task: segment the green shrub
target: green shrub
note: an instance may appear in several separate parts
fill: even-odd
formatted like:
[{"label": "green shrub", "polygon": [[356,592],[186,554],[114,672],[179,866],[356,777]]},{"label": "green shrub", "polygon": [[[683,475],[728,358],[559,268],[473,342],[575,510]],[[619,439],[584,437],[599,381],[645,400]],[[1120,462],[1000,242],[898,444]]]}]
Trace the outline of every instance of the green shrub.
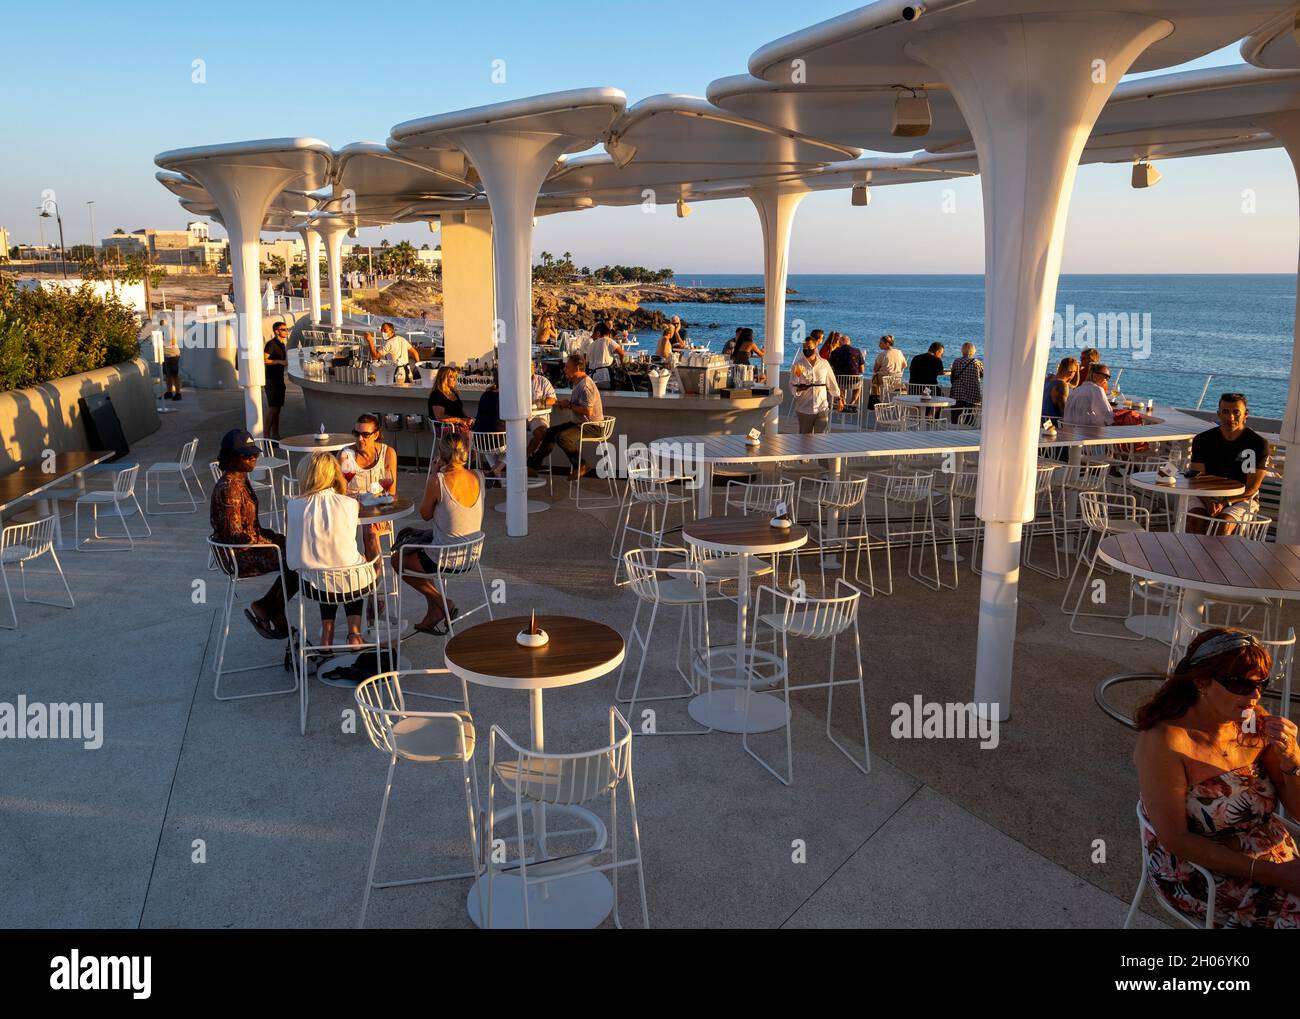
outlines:
[{"label": "green shrub", "polygon": [[99,298],[88,284],[73,292],[57,288],[19,289],[12,278],[0,277],[0,391],[18,389],[127,361],[138,355],[138,328],[132,311],[114,298]]}]

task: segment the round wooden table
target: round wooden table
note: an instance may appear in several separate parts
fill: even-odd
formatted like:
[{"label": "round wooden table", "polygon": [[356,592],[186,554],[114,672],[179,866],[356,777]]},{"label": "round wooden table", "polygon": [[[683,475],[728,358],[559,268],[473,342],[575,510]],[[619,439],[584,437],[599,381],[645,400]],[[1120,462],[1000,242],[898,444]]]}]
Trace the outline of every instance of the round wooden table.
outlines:
[{"label": "round wooden table", "polygon": [[[516,616],[488,621],[458,632],[447,642],[444,654],[448,670],[466,682],[501,689],[529,691],[531,748],[541,753],[545,750],[543,690],[578,685],[604,676],[622,664],[625,644],[618,633],[602,623],[570,616],[537,615],[537,625],[549,635],[549,642],[539,649],[519,646],[515,635],[528,628],[529,616]],[[551,884],[531,885],[528,903],[532,926],[551,928],[595,928],[606,918],[613,906],[613,887],[601,872],[592,870],[580,876],[567,876]],[[492,927],[523,927],[523,900],[518,879],[507,875],[495,879]],[[538,858],[546,856],[546,806],[533,806],[533,821]],[[606,829],[598,817],[581,807],[548,808],[577,815],[602,834]],[[477,881],[468,894],[467,904],[472,920],[482,928]]]},{"label": "round wooden table", "polygon": [[1175,475],[1174,484],[1159,484],[1157,471],[1132,473],[1127,480],[1130,485],[1138,489],[1176,498],[1176,515],[1172,524],[1173,531],[1184,532],[1189,499],[1193,497],[1217,499],[1226,499],[1245,493],[1245,483],[1211,475],[1200,475],[1190,479],[1180,473]]},{"label": "round wooden table", "polygon": [[1183,592],[1180,608],[1195,616],[1200,616],[1204,594],[1229,597],[1260,597],[1272,599],[1300,599],[1300,546],[1250,541],[1235,536],[1142,532],[1105,537],[1099,545],[1099,558],[1117,570],[1155,582],[1179,587]]},{"label": "round wooden table", "polygon": [[[774,555],[798,549],[808,542],[808,528],[795,522],[788,530],[771,527],[768,516],[738,515],[699,519],[688,523],[682,529],[683,539],[694,547],[708,551],[732,554],[738,557],[737,634],[735,646],[709,649],[703,663],[704,675],[710,686],[715,680],[733,686],[733,690],[711,691],[696,696],[689,704],[688,711],[696,721],[710,728],[733,733],[773,731],[784,726],[788,719],[788,708],[780,698],[750,691],[751,675],[761,675],[753,667],[761,662],[771,666],[778,664],[773,655],[755,650],[747,654],[746,639],[749,599],[750,559],[756,555]],[[715,657],[720,659],[719,668],[714,667]]]}]

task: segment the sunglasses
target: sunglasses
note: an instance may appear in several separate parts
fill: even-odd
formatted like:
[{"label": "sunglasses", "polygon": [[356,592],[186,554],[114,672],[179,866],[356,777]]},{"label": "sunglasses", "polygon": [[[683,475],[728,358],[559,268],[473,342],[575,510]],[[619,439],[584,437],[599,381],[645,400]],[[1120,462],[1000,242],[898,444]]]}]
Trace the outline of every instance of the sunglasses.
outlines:
[{"label": "sunglasses", "polygon": [[376,431],[360,431],[353,429],[352,433],[354,437],[361,438],[374,436],[379,433]]},{"label": "sunglasses", "polygon": [[1270,679],[1254,680],[1244,677],[1230,677],[1214,677],[1214,681],[1232,694],[1240,696],[1247,696],[1257,693],[1262,693],[1269,685]]}]

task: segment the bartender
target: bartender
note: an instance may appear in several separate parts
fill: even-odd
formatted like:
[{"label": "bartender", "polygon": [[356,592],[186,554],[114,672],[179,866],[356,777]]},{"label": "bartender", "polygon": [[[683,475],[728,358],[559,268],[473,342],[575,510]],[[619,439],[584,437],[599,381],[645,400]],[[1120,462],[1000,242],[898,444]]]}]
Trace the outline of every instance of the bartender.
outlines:
[{"label": "bartender", "polygon": [[626,356],[624,348],[613,339],[612,330],[608,323],[602,322],[594,326],[592,338],[587,348],[588,372],[598,388],[607,390],[612,389],[611,366],[616,355],[621,362]]}]

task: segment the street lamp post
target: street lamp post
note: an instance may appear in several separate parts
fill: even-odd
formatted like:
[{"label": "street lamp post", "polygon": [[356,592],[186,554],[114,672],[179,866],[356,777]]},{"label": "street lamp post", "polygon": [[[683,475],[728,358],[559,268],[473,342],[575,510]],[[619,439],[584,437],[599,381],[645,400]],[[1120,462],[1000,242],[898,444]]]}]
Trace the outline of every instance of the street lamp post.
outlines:
[{"label": "street lamp post", "polygon": [[58,225],[60,245],[60,253],[62,274],[65,279],[67,278],[66,261],[66,253],[64,243],[63,228],[61,215],[56,202],[52,198],[47,205],[42,204],[40,214],[40,218],[52,218],[48,206],[53,206],[54,210],[54,217]]}]

